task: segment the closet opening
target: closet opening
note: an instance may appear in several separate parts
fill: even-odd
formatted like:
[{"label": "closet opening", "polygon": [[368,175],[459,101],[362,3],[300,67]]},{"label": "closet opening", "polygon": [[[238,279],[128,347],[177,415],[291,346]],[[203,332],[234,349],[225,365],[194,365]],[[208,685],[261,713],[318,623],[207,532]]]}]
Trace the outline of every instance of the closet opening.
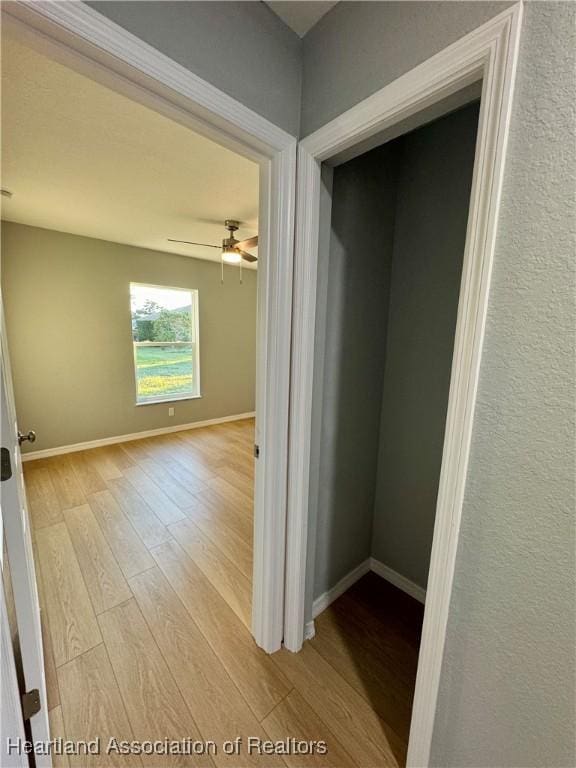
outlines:
[{"label": "closet opening", "polygon": [[370,736],[385,754],[388,747],[398,764],[405,764],[434,530],[474,166],[480,107],[477,90],[466,101],[414,128],[404,126],[402,134],[366,149],[351,159],[341,156],[335,165],[322,164],[320,239],[317,283],[310,486],[310,512],[316,539],[309,543],[309,559],[314,563],[309,588],[316,633],[311,644],[368,704],[376,716]]}]

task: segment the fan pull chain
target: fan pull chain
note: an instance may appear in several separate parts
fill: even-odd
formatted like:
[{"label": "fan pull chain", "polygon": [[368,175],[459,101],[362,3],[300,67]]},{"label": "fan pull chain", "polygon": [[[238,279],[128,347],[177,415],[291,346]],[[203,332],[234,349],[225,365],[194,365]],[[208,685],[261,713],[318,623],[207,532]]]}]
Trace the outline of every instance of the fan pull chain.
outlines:
[{"label": "fan pull chain", "polygon": [[239,268],[240,266],[240,283],[241,285],[243,281],[242,278],[242,259],[240,262]]},{"label": "fan pull chain", "polygon": [[221,284],[224,284],[224,263],[221,259]]}]

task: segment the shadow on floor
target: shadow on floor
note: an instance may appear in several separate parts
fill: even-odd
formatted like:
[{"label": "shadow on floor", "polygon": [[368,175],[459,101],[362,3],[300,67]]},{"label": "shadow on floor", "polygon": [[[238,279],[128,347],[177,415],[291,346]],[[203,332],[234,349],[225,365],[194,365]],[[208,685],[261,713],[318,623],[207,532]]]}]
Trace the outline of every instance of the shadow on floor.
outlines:
[{"label": "shadow on floor", "polygon": [[369,572],[316,619],[316,636],[311,642],[315,648],[347,681],[359,693],[367,700],[381,719],[383,730],[400,766],[405,764],[415,683],[424,606],[375,574]]}]

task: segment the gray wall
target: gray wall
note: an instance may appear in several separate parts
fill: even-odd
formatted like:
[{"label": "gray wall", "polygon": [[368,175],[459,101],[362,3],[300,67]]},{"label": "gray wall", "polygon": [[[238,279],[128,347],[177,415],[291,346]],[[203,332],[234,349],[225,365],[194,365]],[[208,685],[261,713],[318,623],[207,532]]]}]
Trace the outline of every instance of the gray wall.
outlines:
[{"label": "gray wall", "polygon": [[[239,285],[237,268],[227,267],[223,286],[219,263],[211,262],[11,223],[2,222],[2,284],[19,428],[37,430],[35,450],[254,411],[256,358],[256,271],[244,269],[244,283]],[[199,290],[199,309],[201,398],[174,402],[175,417],[168,417],[168,403],[136,406],[129,287],[130,281]]]},{"label": "gray wall", "polygon": [[301,39],[262,2],[200,1],[187,2],[164,0],[118,0],[89,2],[87,4],[217,87],[293,135],[298,133],[300,117],[301,71]]},{"label": "gray wall", "polygon": [[474,104],[418,130],[399,140],[400,172],[398,184],[381,418],[372,545],[372,556],[426,589],[443,444],[464,245],[468,215],[479,107]]},{"label": "gray wall", "polygon": [[321,392],[322,421],[314,426],[321,431],[320,442],[317,512],[318,516],[315,565],[315,595],[319,596],[370,554],[376,466],[379,436],[379,419],[385,363],[385,347],[397,173],[396,154],[390,144],[335,169],[333,177],[331,231],[329,254],[322,279],[327,278],[324,325],[324,339],[318,338],[318,353],[323,359],[323,380]]},{"label": "gray wall", "polygon": [[576,666],[574,464],[574,319],[576,227],[574,206],[576,169],[575,100],[576,4],[546,3],[526,4],[508,153],[460,540],[433,744],[433,766],[575,766],[576,744],[574,739]]},{"label": "gray wall", "polygon": [[[575,4],[569,3],[525,3],[520,55],[477,404],[445,656],[433,742],[433,766],[484,767],[574,766],[576,759],[574,739],[576,659],[575,641],[574,418],[573,400],[575,259],[574,179],[576,172],[574,125]],[[305,40],[304,134],[319,126],[503,8],[479,3],[373,4],[336,6]],[[402,28],[389,33],[377,20],[393,13],[403,16]]]},{"label": "gray wall", "polygon": [[399,2],[340,2],[304,37],[301,136],[307,135],[491,18],[512,3],[506,2],[492,2],[459,0],[455,2]]},{"label": "gray wall", "polygon": [[315,327],[315,354],[313,376],[309,483],[309,524],[306,565],[306,574],[305,609],[311,608],[315,594],[315,580],[313,576],[316,568],[316,542],[318,503],[321,488],[320,483],[321,456],[323,448],[322,417],[324,394],[324,379],[325,341],[328,303],[328,285],[331,244],[331,216],[333,177],[333,168],[322,163],[321,168],[320,203],[320,246],[318,256],[318,269],[316,305],[317,317]]},{"label": "gray wall", "polygon": [[321,378],[314,390],[313,453],[319,467],[311,472],[311,507],[316,520],[314,598],[319,596],[371,555],[426,588],[444,429],[453,344],[479,106],[474,104],[335,168],[332,182],[329,244],[320,266],[318,289],[319,312],[316,333],[316,369]]}]

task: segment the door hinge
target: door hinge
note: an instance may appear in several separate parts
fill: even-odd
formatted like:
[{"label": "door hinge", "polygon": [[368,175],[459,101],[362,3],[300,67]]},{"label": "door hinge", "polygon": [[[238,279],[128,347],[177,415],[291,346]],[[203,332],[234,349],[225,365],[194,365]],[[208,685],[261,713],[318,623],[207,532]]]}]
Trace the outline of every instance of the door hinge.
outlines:
[{"label": "door hinge", "polygon": [[1,482],[9,480],[12,476],[10,452],[8,448],[2,447],[1,450],[1,459],[0,463],[1,467],[0,472],[0,478]]},{"label": "door hinge", "polygon": [[33,689],[21,695],[23,719],[26,721],[39,712],[41,708],[39,689]]},{"label": "door hinge", "polygon": [[254,456],[257,460],[259,458],[260,454],[260,448],[258,444],[255,444],[254,447]]}]

